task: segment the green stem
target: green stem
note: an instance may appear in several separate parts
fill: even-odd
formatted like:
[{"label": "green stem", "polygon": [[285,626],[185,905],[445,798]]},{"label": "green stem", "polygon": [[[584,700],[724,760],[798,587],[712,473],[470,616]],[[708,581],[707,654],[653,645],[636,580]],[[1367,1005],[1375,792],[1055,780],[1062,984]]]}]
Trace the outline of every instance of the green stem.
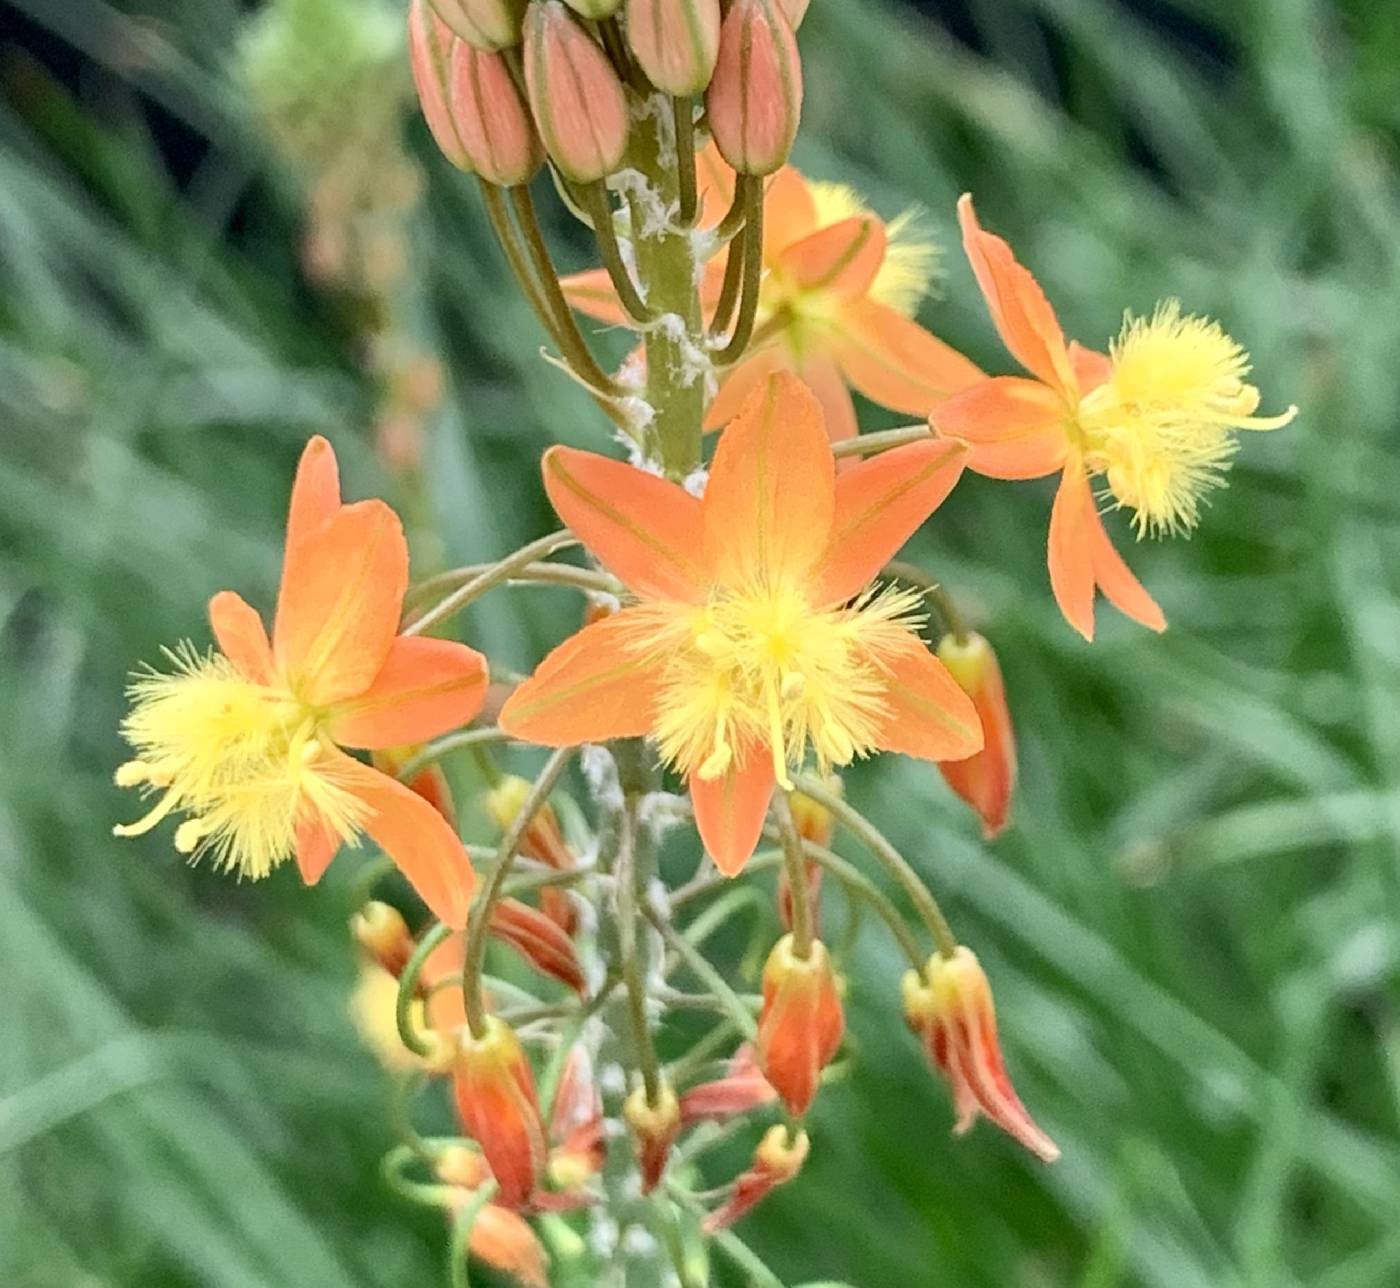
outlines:
[{"label": "green stem", "polygon": [[912,866],[869,820],[815,776],[803,775],[797,785],[798,789],[831,812],[842,824],[849,828],[897,880],[913,903],[942,956],[951,958],[959,944],[937,901]]},{"label": "green stem", "polygon": [[927,422],[866,434],[861,434],[833,445],[833,455],[838,458],[873,454],[922,441],[935,436]]},{"label": "green stem", "polygon": [[734,310],[737,303],[746,255],[746,236],[742,226],[728,247],[727,255],[720,293],[710,324],[710,335],[714,340],[727,332],[732,322]]},{"label": "green stem", "polygon": [[577,748],[564,747],[553,753],[536,779],[500,844],[484,885],[474,900],[467,929],[462,985],[468,1027],[473,1036],[479,1038],[485,1035],[487,1014],[481,979],[492,912],[501,895],[514,858],[530,825],[550,794]]},{"label": "green stem", "polygon": [[814,938],[813,919],[807,875],[807,861],[803,848],[803,841],[797,830],[793,819],[789,794],[781,791],[774,794],[773,806],[784,854],[790,904],[794,955],[802,961],[810,956]]},{"label": "green stem", "polygon": [[470,1288],[470,1277],[468,1265],[469,1248],[472,1231],[478,1216],[494,1197],[497,1185],[491,1180],[475,1191],[463,1203],[454,1216],[449,1255],[449,1272],[452,1288]]},{"label": "green stem", "polygon": [[895,560],[886,565],[884,570],[888,575],[919,588],[933,604],[947,632],[952,633],[959,643],[965,643],[968,635],[966,624],[953,599],[936,579],[911,563]]},{"label": "green stem", "polygon": [[697,179],[694,144],[694,124],[693,99],[689,96],[676,96],[672,101],[676,156],[676,169],[679,197],[679,221],[687,228],[694,227],[698,209]]},{"label": "green stem", "polygon": [[520,289],[548,335],[562,350],[563,344],[556,319],[535,280],[515,229],[512,225],[500,188],[483,180],[479,180],[481,192],[490,223]]},{"label": "green stem", "polygon": [[614,223],[613,213],[605,185],[600,181],[582,186],[580,196],[592,221],[597,245],[615,291],[625,311],[638,323],[645,323],[654,319],[655,313],[642,297],[622,254]]},{"label": "green stem", "polygon": [[717,970],[704,956],[653,909],[646,907],[645,914],[670,948],[674,950],[690,969],[714,994],[737,1029],[750,1041],[756,1036],[757,1026],[753,1013]]},{"label": "green stem", "polygon": [[[568,564],[540,561],[513,569],[508,580],[512,584],[532,584],[565,586],[601,594],[620,595],[624,589],[621,583],[609,574]],[[432,593],[454,589],[496,568],[495,562],[462,566],[427,578],[409,587],[408,596],[416,599]]]},{"label": "green stem", "polygon": [[418,993],[418,981],[427,958],[453,931],[446,923],[437,923],[423,935],[400,976],[395,1012],[396,1023],[400,1037],[405,1047],[418,1056],[427,1058],[435,1054],[432,1040],[415,1029],[411,1017],[411,1006]]},{"label": "green stem", "polygon": [[743,356],[751,339],[759,302],[763,263],[763,181],[752,176],[740,176],[736,182],[742,187],[747,212],[745,226],[743,272],[737,318],[728,343],[715,356],[716,364],[729,366]]},{"label": "green stem", "polygon": [[499,728],[492,726],[475,729],[469,729],[445,736],[427,744],[421,752],[406,762],[399,770],[397,776],[400,781],[411,781],[416,775],[454,751],[480,744],[491,744],[512,741],[511,736]]},{"label": "green stem", "polygon": [[639,906],[646,904],[645,892],[637,889],[641,878],[636,861],[636,840],[635,797],[629,795],[620,821],[614,869],[619,964],[626,991],[635,1049],[648,1105],[657,1106],[662,1089],[659,1061],[652,1041],[646,1005],[647,999],[644,967],[638,945],[637,920]]}]

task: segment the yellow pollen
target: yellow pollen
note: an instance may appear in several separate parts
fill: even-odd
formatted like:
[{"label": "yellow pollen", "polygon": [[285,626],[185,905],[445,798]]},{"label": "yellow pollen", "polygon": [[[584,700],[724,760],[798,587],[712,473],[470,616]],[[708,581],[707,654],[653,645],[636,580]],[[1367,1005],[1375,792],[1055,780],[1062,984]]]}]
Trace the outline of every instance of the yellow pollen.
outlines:
[{"label": "yellow pollen", "polygon": [[658,601],[639,606],[628,648],[659,660],[663,666],[656,734],[663,757],[681,773],[713,781],[751,753],[771,755],[777,781],[787,787],[811,747],[822,770],[872,752],[887,711],[885,672],[892,660],[922,645],[916,635],[918,595],[901,589],[869,594],[846,606],[813,609],[802,584],[717,588],[703,607]]},{"label": "yellow pollen", "polygon": [[1275,417],[1258,417],[1259,390],[1244,381],[1251,369],[1247,353],[1215,322],[1182,313],[1176,300],[1160,304],[1149,319],[1126,316],[1120,336],[1111,346],[1112,372],[1108,380],[1082,398],[1077,418],[1087,467],[1104,478],[1114,504],[1132,510],[1136,535],[1188,532],[1198,523],[1204,495],[1223,484],[1237,447],[1235,430],[1270,430],[1287,424],[1296,414],[1296,406]]},{"label": "yellow pollen", "polygon": [[286,688],[251,683],[218,653],[200,654],[188,645],[168,654],[172,673],[147,671],[131,684],[132,708],[121,731],[138,756],[116,771],[117,785],[164,792],[143,819],[114,829],[116,836],[142,835],[177,810],[188,816],[175,831],[174,848],[196,857],[209,853],[217,866],[257,879],[293,855],[298,822],[312,816],[349,842],[357,836],[366,809],[325,761],[318,719]]}]

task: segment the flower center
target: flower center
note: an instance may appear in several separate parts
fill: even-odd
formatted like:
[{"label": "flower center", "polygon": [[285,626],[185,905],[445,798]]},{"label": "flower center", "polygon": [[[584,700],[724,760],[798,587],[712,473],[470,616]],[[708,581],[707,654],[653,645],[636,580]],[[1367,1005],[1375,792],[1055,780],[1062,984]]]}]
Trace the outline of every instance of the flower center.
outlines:
[{"label": "flower center", "polygon": [[823,771],[869,753],[875,747],[880,723],[886,714],[884,664],[900,654],[922,646],[914,632],[918,595],[912,592],[888,590],[839,608],[813,609],[801,588],[781,585],[718,589],[704,606],[673,603],[648,604],[639,611],[635,647],[664,661],[656,732],[663,757],[681,773],[712,781],[755,750],[770,754],[778,783],[791,789],[790,770],[801,766],[809,742]]},{"label": "flower center", "polygon": [[1237,445],[1234,431],[1274,429],[1292,420],[1296,407],[1276,417],[1256,417],[1259,391],[1243,379],[1251,371],[1247,353],[1214,322],[1181,313],[1177,301],[1167,301],[1149,319],[1126,317],[1121,334],[1111,347],[1112,375],[1080,401],[1078,422],[1088,469],[1104,476],[1114,502],[1134,511],[1133,523],[1138,535],[1187,532],[1197,524],[1204,495],[1223,484]]},{"label": "flower center", "polygon": [[116,771],[117,785],[162,791],[160,799],[139,822],[114,828],[115,835],[127,837],[145,834],[175,810],[187,815],[174,834],[177,851],[193,855],[212,853],[216,864],[256,879],[264,876],[294,853],[297,823],[308,809],[346,841],[355,837],[364,809],[324,762],[328,746],[315,715],[288,690],[251,683],[219,653],[200,654],[188,645],[168,655],[175,669],[169,675],[152,671],[139,676],[131,686],[132,708],[122,730],[137,756]]}]

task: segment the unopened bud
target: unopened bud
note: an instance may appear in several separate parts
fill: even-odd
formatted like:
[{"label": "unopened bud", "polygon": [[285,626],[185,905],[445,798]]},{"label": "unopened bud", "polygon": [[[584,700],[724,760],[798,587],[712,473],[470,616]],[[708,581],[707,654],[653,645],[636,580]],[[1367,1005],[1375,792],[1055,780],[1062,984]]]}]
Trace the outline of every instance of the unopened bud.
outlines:
[{"label": "unopened bud", "polygon": [[415,948],[415,943],[404,919],[396,908],[377,900],[371,900],[364,905],[351,921],[352,934],[371,959],[396,978],[401,974]]},{"label": "unopened bud", "polygon": [[457,35],[479,48],[494,51],[512,47],[520,42],[524,0],[428,0],[443,22]]},{"label": "unopened bud", "polygon": [[735,0],[722,23],[717,64],[705,97],[712,136],[725,160],[739,173],[762,176],[778,170],[789,156],[800,118],[803,90],[800,60],[791,24],[775,0]]},{"label": "unopened bud", "polygon": [[808,9],[810,0],[777,0],[778,5],[788,20],[794,31],[798,29]]},{"label": "unopened bud", "polygon": [[542,165],[543,155],[539,140],[503,55],[480,49],[465,41],[457,41],[452,51],[449,74],[451,112],[457,134],[474,169],[489,182],[508,188],[526,183]]},{"label": "unopened bud", "polygon": [[541,972],[563,983],[580,996],[585,992],[585,978],[572,941],[566,932],[542,909],[536,909],[516,899],[501,899],[491,911],[490,934],[514,948]]},{"label": "unopened bud", "polygon": [[844,1017],[839,986],[824,944],[814,941],[806,958],[797,957],[792,934],[781,938],[770,954],[763,973],[763,1001],[756,1042],[759,1067],[795,1117],[805,1114],[816,1094],[822,1071],[835,1055],[844,1033]]},{"label": "unopened bud", "polygon": [[961,688],[971,697],[984,730],[983,750],[961,761],[940,762],[939,768],[948,784],[981,816],[985,838],[992,839],[1005,827],[1017,774],[1017,760],[1014,730],[1000,669],[995,653],[986,639],[976,633],[969,633],[963,640],[948,634],[937,647],[938,656]]},{"label": "unopened bud", "polygon": [[614,68],[600,49],[559,0],[533,0],[525,21],[525,73],[531,109],[549,155],[564,176],[581,183],[594,182],[619,168],[627,144],[629,125],[624,91]]},{"label": "unopened bud", "polygon": [[673,95],[694,95],[705,89],[713,75],[718,55],[721,18],[719,0],[627,0],[627,39],[637,62],[652,83],[659,89]]},{"label": "unopened bud", "polygon": [[662,1085],[655,1106],[648,1101],[644,1087],[637,1087],[624,1102],[623,1115],[632,1131],[637,1145],[643,1192],[648,1194],[659,1184],[669,1152],[681,1127],[681,1116],[677,1098],[669,1086]]},{"label": "unopened bud", "polygon": [[[546,800],[537,810],[526,828],[520,847],[520,854],[539,861],[558,871],[572,871],[577,865],[576,856],[567,843],[553,807]],[[503,833],[511,828],[531,791],[531,783],[519,775],[505,775],[487,794],[485,802],[488,814]],[[540,908],[567,934],[572,934],[577,926],[578,912],[567,891],[546,886],[540,894]]]},{"label": "unopened bud", "polygon": [[498,1200],[507,1207],[519,1207],[529,1199],[545,1159],[544,1136],[530,1063],[511,1028],[496,1016],[487,1017],[485,1032],[480,1037],[464,1034],[453,1065],[455,1099],[459,1117],[467,1133],[477,1141],[499,1187]]},{"label": "unopened bud", "polygon": [[759,1068],[752,1047],[745,1044],[736,1052],[723,1077],[696,1085],[685,1092],[679,1102],[683,1126],[705,1121],[722,1122],[773,1102],[778,1095]]},{"label": "unopened bud", "polygon": [[751,1167],[736,1179],[728,1203],[708,1216],[703,1225],[705,1233],[712,1234],[731,1225],[755,1206],[775,1188],[794,1178],[802,1168],[810,1151],[810,1143],[806,1131],[799,1130],[792,1136],[784,1124],[776,1124],[766,1132],[755,1152]]},{"label": "unopened bud", "polygon": [[569,6],[583,17],[595,21],[609,17],[621,7],[622,0],[566,0]]},{"label": "unopened bud", "polygon": [[473,166],[459,136],[449,106],[449,59],[457,38],[424,0],[411,0],[408,20],[410,65],[423,116],[435,141],[445,157],[457,168],[470,172]]}]

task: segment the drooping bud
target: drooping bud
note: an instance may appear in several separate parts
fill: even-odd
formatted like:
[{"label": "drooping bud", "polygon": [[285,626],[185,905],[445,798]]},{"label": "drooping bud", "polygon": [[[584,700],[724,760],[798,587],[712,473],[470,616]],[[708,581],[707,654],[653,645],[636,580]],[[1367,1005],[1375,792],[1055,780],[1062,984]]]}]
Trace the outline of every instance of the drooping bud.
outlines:
[{"label": "drooping bud", "polygon": [[939,763],[946,782],[981,816],[985,839],[993,839],[1005,826],[1017,773],[1015,736],[1000,668],[993,649],[985,638],[974,632],[960,640],[948,634],[938,645],[937,654],[962,689],[971,697],[985,731],[983,750],[964,760]]},{"label": "drooping bud", "polygon": [[541,145],[503,54],[486,51],[459,39],[453,46],[449,67],[449,103],[457,134],[473,168],[489,182],[508,187],[525,184],[544,161]]},{"label": "drooping bud", "polygon": [[801,65],[792,26],[776,0],[734,0],[722,23],[717,63],[705,97],[712,136],[725,160],[739,173],[762,176],[778,170],[789,156],[800,118],[803,91]]},{"label": "drooping bud", "polygon": [[489,51],[496,51],[514,46],[520,42],[524,0],[428,0],[437,14],[454,33],[477,47]]},{"label": "drooping bud", "polygon": [[549,1163],[550,1180],[561,1190],[577,1189],[602,1167],[604,1160],[603,1107],[593,1074],[592,1061],[586,1046],[576,1041],[571,1048],[557,1086],[550,1116],[550,1136],[554,1144]]},{"label": "drooping bud", "polygon": [[489,1016],[483,1036],[463,1035],[453,1066],[456,1107],[464,1129],[479,1144],[499,1187],[498,1201],[507,1207],[519,1207],[529,1199],[545,1159],[545,1142],[530,1063],[512,1029],[497,1017]]},{"label": "drooping bud", "polygon": [[524,63],[531,110],[550,157],[565,176],[581,184],[598,180],[619,168],[627,144],[629,125],[624,90],[610,61],[559,0],[532,0],[525,22]]},{"label": "drooping bud", "polygon": [[566,0],[570,7],[585,18],[596,21],[609,17],[621,7],[622,0]]},{"label": "drooping bud", "polygon": [[1006,1072],[998,1038],[994,1005],[990,987],[978,960],[968,947],[959,946],[951,957],[931,956],[922,975],[910,970],[902,982],[906,1021],[922,1038],[931,1061],[950,1084],[956,1114],[955,1135],[965,1133],[979,1116],[984,1116],[1046,1162],[1054,1161],[1061,1152],[1051,1139],[1035,1124],[1017,1095]]},{"label": "drooping bud", "polygon": [[721,19],[719,0],[628,0],[626,29],[628,41],[637,62],[650,81],[659,89],[676,96],[699,94],[709,83],[717,62]]},{"label": "drooping bud", "polygon": [[648,1101],[644,1087],[637,1087],[626,1099],[623,1110],[624,1117],[632,1131],[637,1148],[643,1193],[650,1193],[660,1182],[670,1150],[681,1128],[681,1115],[677,1098],[670,1086],[662,1085],[655,1106]]},{"label": "drooping bud", "polygon": [[539,971],[561,982],[581,996],[587,987],[572,939],[543,910],[534,908],[518,900],[506,898],[499,901],[492,910],[489,929],[492,935],[514,948]]},{"label": "drooping bud", "polygon": [[415,943],[401,912],[389,905],[377,900],[370,900],[351,919],[351,930],[354,937],[366,954],[385,971],[396,978],[401,974],[415,948]]},{"label": "drooping bud", "polygon": [[698,1084],[681,1095],[679,1103],[682,1127],[705,1121],[721,1122],[769,1104],[777,1099],[777,1093],[760,1070],[752,1046],[745,1044],[736,1051],[723,1077]]},{"label": "drooping bud", "polygon": [[[494,1203],[488,1203],[477,1212],[469,1239],[468,1253],[530,1288],[548,1288],[547,1270],[548,1257],[529,1225],[519,1214]],[[455,1145],[444,1150],[435,1158],[434,1169],[440,1181],[461,1191],[459,1202],[462,1206],[472,1201],[473,1195],[492,1175],[481,1153]]]},{"label": "drooping bud", "polygon": [[[552,806],[545,801],[530,820],[522,840],[519,852],[526,857],[533,858],[558,871],[571,871],[577,866],[576,857],[564,838],[558,818]],[[488,793],[486,799],[487,812],[502,832],[510,830],[531,790],[531,783],[519,775],[505,775]],[[540,893],[541,909],[567,934],[572,934],[577,926],[577,909],[566,891],[545,886]]]},{"label": "drooping bud", "polygon": [[[405,782],[406,786],[429,803],[451,824],[456,825],[456,809],[446,777],[440,765],[433,763],[424,767]],[[402,769],[424,750],[421,744],[372,750],[371,759],[373,766],[392,777],[399,777]]]},{"label": "drooping bud", "polygon": [[470,172],[472,164],[457,131],[449,104],[449,65],[452,49],[458,42],[456,37],[424,0],[411,0],[408,21],[410,65],[421,109],[432,136],[445,157],[459,169]]},{"label": "drooping bud", "polygon": [[728,1201],[704,1220],[703,1229],[706,1234],[712,1234],[731,1225],[755,1206],[775,1188],[794,1178],[802,1168],[811,1147],[806,1131],[799,1130],[792,1136],[785,1124],[775,1124],[765,1134],[756,1150],[751,1167],[736,1179]]},{"label": "drooping bud", "polygon": [[770,954],[763,973],[763,1001],[755,1047],[760,1068],[795,1117],[805,1114],[815,1096],[822,1071],[836,1053],[844,1031],[844,1017],[838,983],[824,944],[814,941],[807,959],[795,954],[793,937],[789,934],[780,939]]},{"label": "drooping bud", "polygon": [[[811,798],[795,791],[789,798],[794,826],[799,836],[804,840],[825,848],[829,847],[834,829],[834,820],[831,812]],[[811,925],[820,934],[820,892],[823,868],[809,859],[806,864],[806,880],[809,898]],[[785,928],[792,929],[792,896],[787,872],[785,868],[780,871],[778,886],[778,904],[780,917]],[[842,782],[836,774],[828,774],[826,780],[828,788],[839,795],[842,790]]]}]

